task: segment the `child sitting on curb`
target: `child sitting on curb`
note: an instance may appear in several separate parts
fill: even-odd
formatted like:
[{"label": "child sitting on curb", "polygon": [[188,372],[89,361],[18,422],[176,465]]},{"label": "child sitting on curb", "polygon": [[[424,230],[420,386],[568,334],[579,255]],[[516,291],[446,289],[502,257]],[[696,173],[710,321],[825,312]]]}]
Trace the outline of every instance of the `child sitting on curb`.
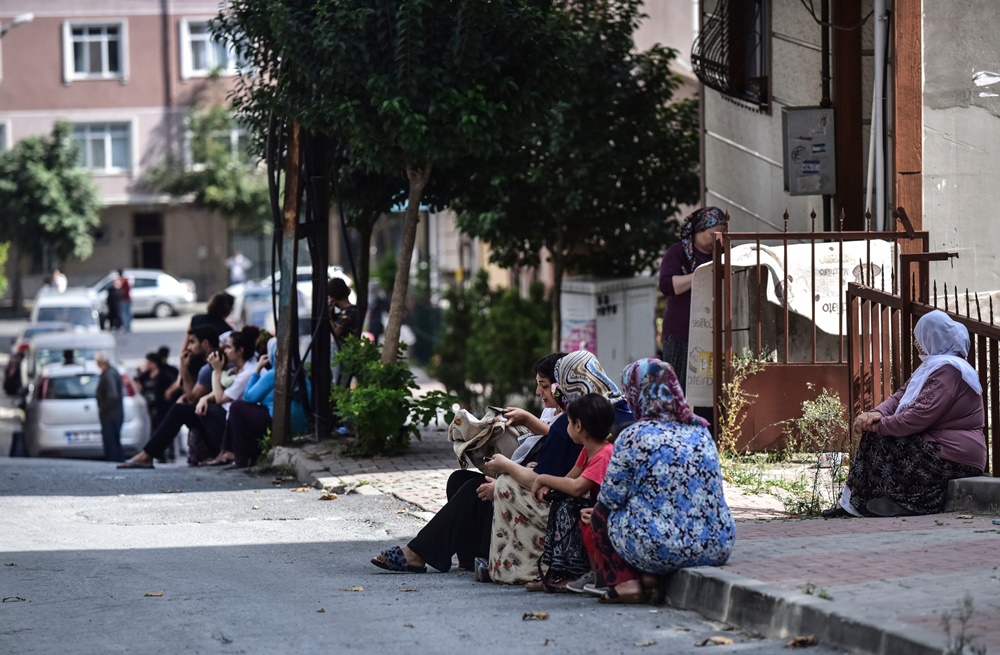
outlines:
[{"label": "child sitting on curb", "polygon": [[549,568],[540,579],[526,584],[527,591],[563,591],[568,584],[589,572],[590,567],[580,523],[580,512],[594,503],[605,475],[613,447],[608,441],[608,435],[616,417],[613,405],[602,395],[590,392],[573,402],[567,407],[568,433],[573,441],[583,446],[575,465],[565,477],[542,474],[536,479],[531,491],[538,501],[547,500],[552,502],[545,539],[545,549],[541,557],[539,568],[541,574],[543,564]]}]

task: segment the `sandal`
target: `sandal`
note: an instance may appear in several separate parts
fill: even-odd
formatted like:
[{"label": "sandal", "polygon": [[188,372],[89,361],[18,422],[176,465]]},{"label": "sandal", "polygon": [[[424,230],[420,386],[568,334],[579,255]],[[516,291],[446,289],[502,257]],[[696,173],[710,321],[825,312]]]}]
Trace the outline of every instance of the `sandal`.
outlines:
[{"label": "sandal", "polygon": [[615,587],[609,587],[605,594],[599,598],[599,602],[603,604],[641,604],[645,602],[645,596],[642,591],[620,594]]},{"label": "sandal", "polygon": [[409,565],[400,546],[395,546],[381,552],[378,556],[370,560],[372,564],[385,570],[395,572],[426,573],[427,569],[426,566],[419,566]]}]

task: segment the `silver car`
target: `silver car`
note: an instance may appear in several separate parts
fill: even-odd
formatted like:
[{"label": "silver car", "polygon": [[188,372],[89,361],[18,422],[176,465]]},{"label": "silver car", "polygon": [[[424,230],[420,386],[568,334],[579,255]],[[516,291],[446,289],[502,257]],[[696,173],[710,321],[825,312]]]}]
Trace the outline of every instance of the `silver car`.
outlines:
[{"label": "silver car", "polygon": [[56,332],[37,336],[31,339],[21,361],[21,391],[27,390],[45,366],[65,362],[66,356],[70,354],[75,362],[93,361],[96,351],[106,351],[114,362],[119,361],[116,338],[112,335],[104,333],[76,333]]},{"label": "silver car", "polygon": [[[190,280],[180,280],[169,274],[157,269],[123,269],[124,276],[131,284],[130,294],[133,316],[146,315],[164,318],[183,312],[193,311],[196,298],[195,284]],[[102,324],[107,316],[107,300],[108,292],[117,276],[116,272],[111,272],[89,288],[96,294],[100,303]]]},{"label": "silver car", "polygon": [[[29,388],[25,401],[24,442],[27,455],[100,457],[103,453],[103,442],[95,395],[101,371],[93,362],[69,365],[59,364],[45,366]],[[125,418],[121,433],[121,445],[127,457],[139,451],[150,435],[150,421],[146,402],[127,375],[122,374],[125,396],[123,400]]]}]

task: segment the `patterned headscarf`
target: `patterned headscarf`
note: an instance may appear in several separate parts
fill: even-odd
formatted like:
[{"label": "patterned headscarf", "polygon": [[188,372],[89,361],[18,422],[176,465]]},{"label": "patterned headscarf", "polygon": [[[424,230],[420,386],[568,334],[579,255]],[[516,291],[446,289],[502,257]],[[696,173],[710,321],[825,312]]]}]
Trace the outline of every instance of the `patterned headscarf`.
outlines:
[{"label": "patterned headscarf", "polygon": [[686,218],[680,230],[680,238],[686,258],[684,269],[686,273],[692,272],[694,267],[694,235],[717,225],[727,223],[727,215],[721,210],[715,206],[698,209]]},{"label": "patterned headscarf", "polygon": [[553,397],[563,410],[574,400],[588,393],[599,393],[613,402],[621,397],[619,389],[606,373],[595,356],[588,351],[580,350],[568,354],[557,362],[554,370],[555,382],[552,386]]},{"label": "patterned headscarf", "polygon": [[695,415],[687,403],[677,377],[671,365],[658,359],[651,358],[637,361],[628,365],[623,372],[623,383],[626,401],[637,420],[653,420],[675,422],[707,427],[707,420]]}]

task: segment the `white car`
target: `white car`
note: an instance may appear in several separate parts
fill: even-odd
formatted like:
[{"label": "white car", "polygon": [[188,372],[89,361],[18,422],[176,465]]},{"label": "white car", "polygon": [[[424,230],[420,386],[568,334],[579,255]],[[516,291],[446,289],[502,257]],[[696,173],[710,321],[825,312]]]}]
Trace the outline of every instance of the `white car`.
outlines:
[{"label": "white car", "polygon": [[[96,399],[96,391],[101,371],[93,361],[69,365],[58,364],[45,366],[31,386],[25,402],[24,438],[25,452],[30,456],[48,455],[53,456],[101,456],[104,451]],[[150,432],[150,419],[145,401],[127,375],[123,373],[124,397],[124,421],[121,433],[121,445],[126,456],[136,454],[148,439]]]},{"label": "white car", "polygon": [[45,366],[64,362],[67,352],[72,353],[74,363],[93,361],[96,351],[105,351],[113,363],[120,362],[115,336],[107,333],[76,333],[56,332],[42,335],[32,338],[21,362],[21,389],[26,391]]},{"label": "white car", "polygon": [[[180,313],[193,311],[196,298],[196,291],[194,282],[190,280],[180,280],[169,274],[157,269],[123,269],[124,276],[131,284],[130,294],[133,315],[147,315],[159,318],[166,318]],[[90,287],[98,299],[102,316],[107,316],[107,293],[118,274],[113,271]]]},{"label": "white car", "polygon": [[99,305],[90,290],[84,287],[74,287],[60,293],[54,289],[43,289],[37,294],[30,318],[30,323],[53,322],[60,322],[71,323],[78,329],[95,332],[100,330]]},{"label": "white car", "polygon": [[[257,282],[237,283],[224,290],[235,298],[233,310],[228,318],[229,322],[237,326],[252,324],[267,328],[268,321],[273,322],[271,307],[272,287],[277,294],[280,284],[280,271],[275,273],[274,278],[278,283],[274,284],[271,275]],[[311,266],[299,266],[296,270],[300,322],[311,317],[312,288],[313,271]],[[356,304],[357,299],[352,280],[339,266],[329,266],[328,271],[328,279],[339,278],[345,281],[351,290],[349,298],[352,304]],[[254,322],[262,319],[266,322]]]}]

